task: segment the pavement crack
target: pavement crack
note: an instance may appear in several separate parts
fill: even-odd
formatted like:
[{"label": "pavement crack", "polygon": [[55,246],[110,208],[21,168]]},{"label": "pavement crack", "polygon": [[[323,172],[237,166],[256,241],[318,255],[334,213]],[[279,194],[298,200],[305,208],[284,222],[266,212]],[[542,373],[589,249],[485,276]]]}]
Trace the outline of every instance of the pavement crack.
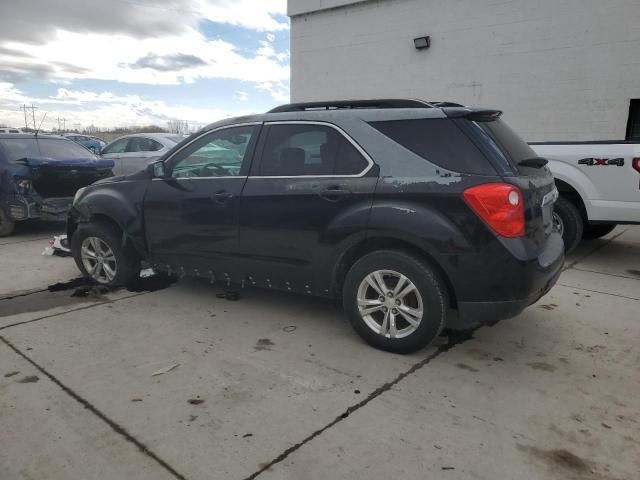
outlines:
[{"label": "pavement crack", "polygon": [[143,292],[141,293],[133,294],[128,296],[112,300],[107,300],[67,310],[52,314],[46,315],[32,319],[14,323],[3,326],[0,326],[0,331],[2,331],[14,327],[22,325],[28,324],[71,313],[78,311],[86,310],[107,304],[110,304],[143,295],[150,292]]},{"label": "pavement crack", "polygon": [[17,298],[24,297],[43,292],[48,291],[48,288],[41,288],[43,289],[38,289],[12,293],[4,294],[4,296],[0,297],[0,301],[8,300],[12,300]]},{"label": "pavement crack", "polygon": [[170,465],[151,450],[141,441],[135,437],[124,428],[71,388],[64,384],[55,376],[25,354],[4,337],[0,335],[0,340],[18,355],[24,359],[65,392],[84,407],[103,421],[115,432],[137,447],[141,452],[153,460],[179,480],[186,480],[186,477],[181,474]]},{"label": "pavement crack", "polygon": [[444,353],[446,353],[454,347],[471,339],[475,330],[470,331],[458,332],[453,332],[449,335],[447,343],[441,345],[430,355],[413,365],[408,369],[398,375],[392,380],[382,385],[376,389],[361,401],[349,407],[340,415],[323,427],[315,431],[298,443],[288,448],[272,460],[263,464],[260,469],[243,480],[252,480],[282,461],[311,441],[350,416],[353,413],[364,407],[372,401],[391,389],[405,378],[419,370]]},{"label": "pavement crack", "polygon": [[636,277],[634,277],[618,274],[603,272],[587,269],[575,267],[570,267],[572,270],[585,272],[590,273],[594,273],[598,274],[603,275],[620,278],[624,278],[624,279],[640,281],[640,278]]}]

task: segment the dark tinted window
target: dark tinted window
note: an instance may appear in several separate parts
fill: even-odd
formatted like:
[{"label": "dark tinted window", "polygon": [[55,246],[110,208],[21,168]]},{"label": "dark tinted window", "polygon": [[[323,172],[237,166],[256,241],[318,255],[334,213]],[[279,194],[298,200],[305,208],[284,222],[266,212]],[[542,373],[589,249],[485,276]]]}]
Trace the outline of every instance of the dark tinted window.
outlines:
[{"label": "dark tinted window", "polygon": [[352,144],[339,132],[332,127],[309,124],[270,125],[268,135],[262,154],[259,175],[264,176],[310,176],[333,175],[356,175],[361,173],[368,167],[368,162]]},{"label": "dark tinted window", "polygon": [[69,160],[74,159],[89,158],[94,155],[77,144],[67,139],[49,139],[41,138],[36,140],[35,138],[28,138],[24,139],[5,139],[0,141],[8,153],[9,161],[14,161],[24,158],[30,158],[45,157],[54,159]]},{"label": "dark tinted window", "polygon": [[530,146],[505,123],[500,120],[486,122],[471,122],[478,128],[480,128],[489,134],[501,152],[516,165],[519,161],[537,157],[536,153],[532,150]]},{"label": "dark tinted window", "polygon": [[372,122],[371,125],[385,135],[414,153],[434,164],[455,172],[488,175],[496,174],[495,170],[486,158],[453,121],[446,119],[417,119],[413,120],[405,120]]},{"label": "dark tinted window", "polygon": [[628,121],[626,137],[626,140],[631,141],[640,141],[640,99],[632,99],[630,102],[629,116]]}]

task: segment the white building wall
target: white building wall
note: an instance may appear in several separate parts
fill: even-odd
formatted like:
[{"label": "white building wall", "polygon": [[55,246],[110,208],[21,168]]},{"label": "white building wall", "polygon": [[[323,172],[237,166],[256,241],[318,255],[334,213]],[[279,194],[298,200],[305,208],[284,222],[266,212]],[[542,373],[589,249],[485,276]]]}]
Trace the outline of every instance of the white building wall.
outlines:
[{"label": "white building wall", "polygon": [[[625,136],[630,98],[640,98],[640,0],[367,0],[290,0],[289,12],[292,17],[292,101],[388,97],[415,97],[430,100],[444,100],[503,109],[507,120],[527,141],[621,139]],[[431,49],[420,51],[414,48],[413,37],[431,35]]]}]

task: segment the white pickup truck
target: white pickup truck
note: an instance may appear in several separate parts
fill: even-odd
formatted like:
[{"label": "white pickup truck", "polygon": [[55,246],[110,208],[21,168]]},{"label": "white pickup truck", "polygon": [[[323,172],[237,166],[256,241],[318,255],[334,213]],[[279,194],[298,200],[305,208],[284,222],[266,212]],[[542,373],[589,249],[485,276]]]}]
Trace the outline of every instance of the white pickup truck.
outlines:
[{"label": "white pickup truck", "polygon": [[640,224],[640,142],[595,142],[530,143],[530,145],[538,156],[549,159],[548,166],[554,175],[560,196],[555,206],[554,219],[557,229],[562,232],[567,253],[574,249],[582,238],[598,238],[612,231],[617,224]]}]

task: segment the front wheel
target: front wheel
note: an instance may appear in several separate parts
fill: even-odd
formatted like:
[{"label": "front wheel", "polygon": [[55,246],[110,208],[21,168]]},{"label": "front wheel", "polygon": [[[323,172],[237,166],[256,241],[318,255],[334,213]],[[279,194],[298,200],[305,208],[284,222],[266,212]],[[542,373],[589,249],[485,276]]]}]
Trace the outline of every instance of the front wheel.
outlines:
[{"label": "front wheel", "polygon": [[436,271],[417,257],[398,251],[385,250],[367,254],[356,262],[347,273],[343,289],[343,304],[352,326],[363,339],[376,348],[397,353],[409,353],[425,347],[437,337],[444,327],[448,302],[446,289],[442,280]]},{"label": "front wheel", "polygon": [[82,224],[74,234],[71,241],[71,250],[77,266],[83,274],[100,284],[110,286],[120,286],[129,284],[140,275],[140,262],[134,249],[128,244],[124,244],[122,235],[108,224],[96,222],[94,223]]}]

